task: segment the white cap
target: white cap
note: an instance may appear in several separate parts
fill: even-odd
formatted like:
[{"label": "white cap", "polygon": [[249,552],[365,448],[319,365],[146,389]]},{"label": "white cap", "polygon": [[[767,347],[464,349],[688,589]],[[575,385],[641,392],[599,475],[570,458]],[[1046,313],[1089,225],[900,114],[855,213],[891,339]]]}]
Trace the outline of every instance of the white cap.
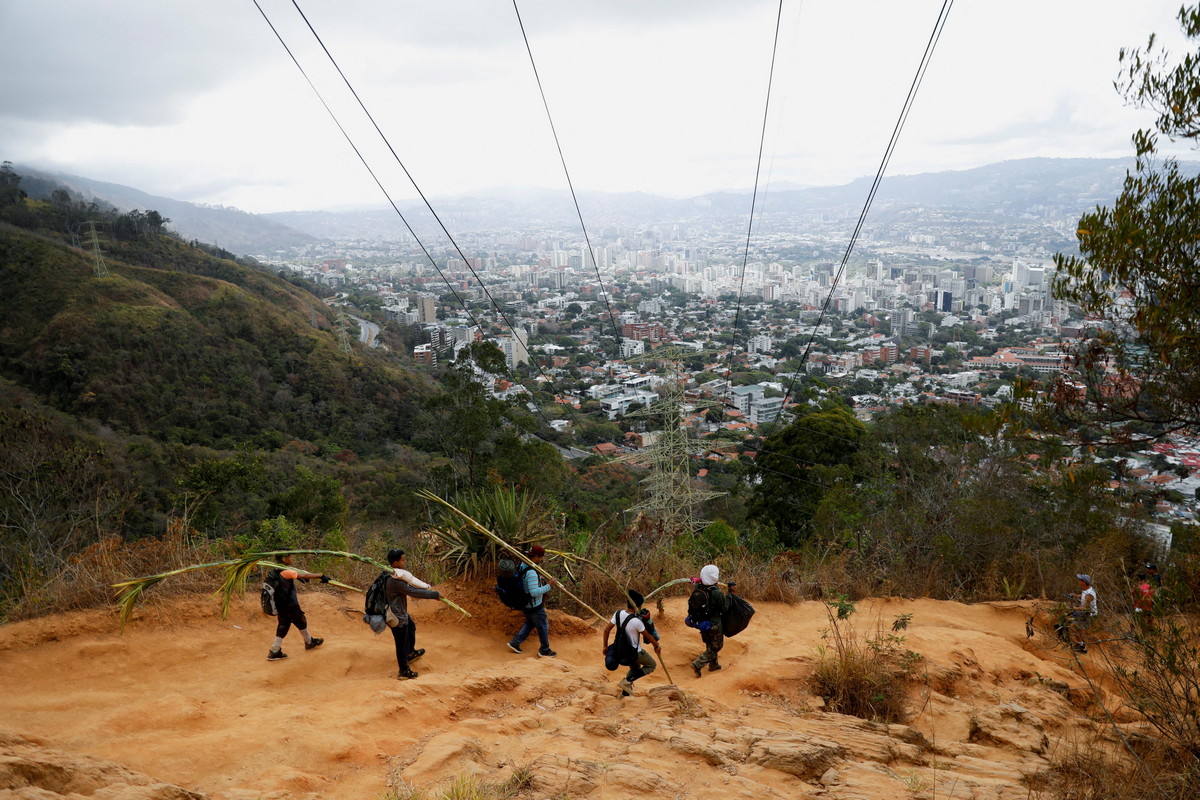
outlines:
[{"label": "white cap", "polygon": [[707,586],[712,586],[717,584],[719,580],[719,571],[717,566],[710,564],[701,569],[700,576],[702,583]]}]

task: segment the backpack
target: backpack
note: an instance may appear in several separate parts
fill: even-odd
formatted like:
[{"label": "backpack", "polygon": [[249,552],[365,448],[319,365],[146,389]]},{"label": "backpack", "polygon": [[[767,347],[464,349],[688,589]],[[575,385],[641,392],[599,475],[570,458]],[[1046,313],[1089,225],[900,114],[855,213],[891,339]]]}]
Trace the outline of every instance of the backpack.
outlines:
[{"label": "backpack", "polygon": [[630,620],[634,619],[637,615],[626,613],[626,617],[618,628],[615,641],[606,648],[605,659],[605,666],[608,671],[615,671],[620,666],[631,667],[637,663],[638,654],[637,650],[630,641],[626,631],[626,627]]},{"label": "backpack", "polygon": [[528,565],[522,564],[506,559],[501,559],[498,563],[496,592],[504,605],[515,610],[523,610],[527,608],[532,599],[525,587],[525,575],[529,569]]},{"label": "backpack", "polygon": [[369,625],[375,634],[381,634],[386,627],[386,614],[388,605],[386,597],[386,589],[387,581],[393,573],[385,571],[380,573],[365,593],[364,614],[362,618],[363,622]]},{"label": "backpack", "polygon": [[710,611],[711,603],[711,596],[707,587],[700,585],[696,585],[688,599],[688,616],[697,624],[702,621],[711,619]]},{"label": "backpack", "polygon": [[263,613],[272,616],[278,616],[278,609],[284,595],[285,590],[282,577],[279,570],[274,569],[267,572],[262,585],[260,596]]},{"label": "backpack", "polygon": [[731,592],[728,595],[728,607],[722,618],[722,627],[724,636],[731,637],[745,630],[755,612],[753,606],[744,599]]},{"label": "backpack", "polygon": [[388,578],[392,576],[392,572],[381,572],[366,591],[364,609],[366,615],[384,615],[387,606],[386,593],[386,586]]}]

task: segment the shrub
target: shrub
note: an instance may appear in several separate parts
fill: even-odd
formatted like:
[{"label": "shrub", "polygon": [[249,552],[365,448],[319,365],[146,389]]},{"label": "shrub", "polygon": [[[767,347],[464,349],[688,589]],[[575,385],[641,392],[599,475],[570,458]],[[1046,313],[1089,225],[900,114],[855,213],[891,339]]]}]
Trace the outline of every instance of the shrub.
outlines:
[{"label": "shrub", "polygon": [[911,615],[899,615],[892,625],[892,632],[885,632],[879,624],[874,638],[864,638],[849,620],[857,608],[844,597],[825,603],[830,625],[824,636],[831,646],[821,646],[818,651],[818,660],[810,680],[811,690],[825,700],[827,710],[878,721],[897,722],[904,719],[907,684],[922,656],[902,647],[905,638],[897,633],[907,628]]}]

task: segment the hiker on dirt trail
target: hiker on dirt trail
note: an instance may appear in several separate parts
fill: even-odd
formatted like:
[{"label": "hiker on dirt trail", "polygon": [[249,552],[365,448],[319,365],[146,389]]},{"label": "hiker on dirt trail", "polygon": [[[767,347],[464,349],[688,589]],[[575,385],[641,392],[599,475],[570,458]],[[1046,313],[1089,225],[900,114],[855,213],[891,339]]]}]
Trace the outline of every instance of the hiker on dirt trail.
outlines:
[{"label": "hiker on dirt trail", "polygon": [[656,670],[657,662],[642,646],[642,641],[652,646],[661,659],[661,647],[657,633],[653,632],[653,624],[646,609],[641,609],[645,597],[635,590],[628,590],[626,611],[616,611],[602,633],[603,646],[602,653],[609,658],[609,635],[615,628],[617,637],[626,637],[625,641],[614,642],[616,654],[630,653],[629,670],[625,678],[618,682],[624,698],[633,694],[633,682]]},{"label": "hiker on dirt trail", "polygon": [[289,657],[282,650],[283,641],[293,624],[302,636],[305,643],[305,650],[311,650],[323,644],[324,639],[311,636],[306,617],[300,606],[295,581],[299,580],[306,582],[311,579],[317,579],[324,583],[328,583],[330,579],[325,575],[291,568],[292,555],[284,555],[279,558],[285,568],[271,570],[268,574],[268,582],[275,583],[274,599],[277,612],[277,625],[275,638],[267,657],[269,661],[281,660]]},{"label": "hiker on dirt trail", "polygon": [[717,585],[720,577],[719,570],[715,565],[709,564],[702,568],[699,579],[692,577],[694,588],[688,602],[688,616],[685,620],[685,624],[700,631],[702,641],[705,645],[706,650],[691,663],[697,679],[702,676],[702,667],[707,663],[710,672],[722,669],[718,659],[718,655],[723,646],[724,638],[722,627],[722,617],[727,609],[727,600]]},{"label": "hiker on dirt trail", "polygon": [[407,571],[405,550],[394,548],[387,553],[387,560],[394,573],[387,578],[385,595],[387,603],[385,618],[394,638],[399,680],[415,679],[419,675],[410,668],[410,663],[425,654],[425,650],[415,648],[415,622],[408,613],[407,600],[409,596],[418,598],[440,600],[441,595]]},{"label": "hiker on dirt trail", "polygon": [[1098,596],[1092,584],[1090,574],[1076,574],[1079,583],[1080,593],[1067,595],[1072,598],[1078,598],[1077,605],[1069,609],[1067,615],[1064,620],[1055,626],[1059,636],[1063,641],[1071,645],[1076,652],[1087,653],[1086,643],[1081,642],[1071,644],[1070,633],[1070,628],[1074,627],[1081,631],[1080,638],[1082,638],[1082,631],[1088,628],[1098,614]]},{"label": "hiker on dirt trail", "polygon": [[[540,646],[537,657],[553,658],[558,654],[550,648],[548,632],[548,619],[543,601],[545,596],[552,587],[561,589],[563,585],[551,577],[548,584],[541,584],[540,575],[534,568],[525,568],[523,575],[525,592],[530,598],[529,602],[522,611],[525,617],[523,625],[507,644],[508,648],[518,654],[524,653],[520,646],[533,630],[537,631]],[[541,545],[534,544],[526,554],[528,559],[536,565],[540,565],[544,559],[545,551]]]}]

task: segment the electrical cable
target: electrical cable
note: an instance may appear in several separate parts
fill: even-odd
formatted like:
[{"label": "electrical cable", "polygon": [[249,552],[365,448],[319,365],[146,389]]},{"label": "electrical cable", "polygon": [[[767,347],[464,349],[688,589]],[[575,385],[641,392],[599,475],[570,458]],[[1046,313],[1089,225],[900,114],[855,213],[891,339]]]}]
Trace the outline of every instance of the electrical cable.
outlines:
[{"label": "electrical cable", "polygon": [[622,338],[607,294],[581,210],[549,106],[546,95],[517,3],[517,0],[513,0],[513,6],[538,87],[550,127],[584,237],[587,247],[599,284],[600,291],[605,303],[618,345],[618,354],[621,353]]},{"label": "electrical cable", "polygon": [[[515,328],[472,265],[471,261],[464,253],[407,167],[403,162],[328,48],[300,7],[297,0],[291,0],[293,5],[343,81],[363,112],[374,128],[445,235],[480,287],[500,318],[509,329],[515,341],[519,341]],[[548,384],[553,385],[553,381],[542,370],[536,359],[530,359],[530,363]],[[549,421],[539,407],[538,412],[549,428]]]},{"label": "electrical cable", "polygon": [[[395,151],[390,142],[379,126],[356,91],[327,47],[324,42],[298,4],[297,0],[292,0],[292,4],[301,17],[312,34],[331,63],[334,67],[352,95],[358,103],[360,108],[366,116],[392,155],[396,162],[401,168],[410,182],[421,198],[427,208],[449,240],[455,251],[479,284],[481,289],[512,334],[514,341],[519,341],[515,328],[499,304],[490,293],[485,283],[475,270],[471,262],[463,252],[454,237],[449,231],[418,184],[406,166]],[[262,9],[257,0],[253,0],[256,6],[271,27],[273,31],[288,51],[289,55],[302,73],[304,72],[298,61],[287,47],[279,33],[271,23],[265,12]],[[541,366],[537,363],[536,359],[531,359],[530,362],[538,372],[549,384],[553,385],[553,381],[542,371]],[[550,428],[549,421],[539,407],[537,412],[547,424]],[[449,287],[449,282],[445,277],[441,270],[435,263],[434,265],[438,272]],[[326,108],[336,121],[336,114],[335,116],[330,108],[326,104]],[[309,83],[320,98],[320,96],[310,79]],[[366,165],[366,161],[360,156],[360,160]],[[338,123],[339,130],[343,127]],[[325,104],[323,98],[321,103]],[[373,171],[371,176],[375,177]],[[306,80],[308,80],[306,73],[305,75]],[[355,148],[356,153],[359,151]],[[455,292],[456,297],[459,295]],[[414,237],[417,235],[413,233]],[[411,228],[408,229],[412,232]],[[347,134],[348,142],[349,138]]]},{"label": "electrical cable", "polygon": [[738,325],[744,290],[744,283],[753,228],[769,112],[783,8],[783,0],[779,0],[768,79],[760,136],[751,206],[744,249],[743,263],[739,280],[739,288],[732,333],[733,337],[730,348],[728,367],[731,377],[732,372]]},{"label": "electrical cable", "polygon": [[319,100],[345,139],[368,172],[395,212],[448,287],[462,306],[474,325],[481,327],[470,311],[465,302],[458,294],[438,266],[436,262],[396,204],[350,136],[325,100],[257,0],[252,0],[274,34]]},{"label": "electrical cable", "polygon": [[[800,368],[804,370],[815,336],[816,330],[827,311],[833,295],[840,281],[886,170],[927,69],[934,50],[939,40],[954,0],[943,0],[943,4],[936,21],[888,144],[835,276],[800,360]],[[784,399],[784,409],[793,390],[799,369],[793,375]]]}]

